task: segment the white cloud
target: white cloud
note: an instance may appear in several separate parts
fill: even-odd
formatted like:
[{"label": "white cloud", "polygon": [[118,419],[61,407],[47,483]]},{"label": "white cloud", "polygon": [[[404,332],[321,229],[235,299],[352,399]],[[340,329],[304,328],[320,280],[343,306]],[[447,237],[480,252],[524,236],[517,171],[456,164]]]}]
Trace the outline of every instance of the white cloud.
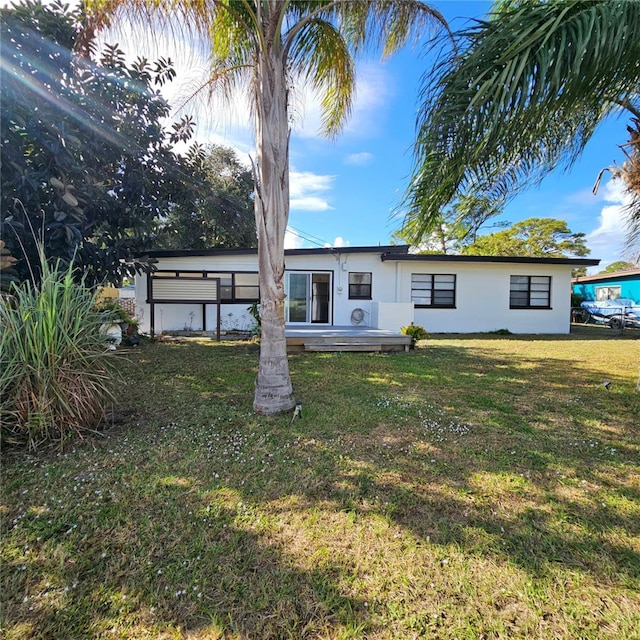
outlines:
[{"label": "white cloud", "polygon": [[324,199],[316,196],[306,196],[308,197],[291,198],[290,203],[290,210],[307,211],[325,211],[333,209]]},{"label": "white cloud", "polygon": [[587,245],[591,250],[591,256],[601,259],[601,265],[595,269],[598,271],[608,264],[623,257],[627,230],[627,218],[626,207],[629,203],[629,196],[624,193],[624,188],[621,182],[617,180],[609,180],[602,191],[605,202],[610,203],[602,207],[598,220],[599,226],[587,234]]},{"label": "white cloud", "polygon": [[368,152],[360,152],[348,155],[345,160],[345,163],[349,165],[362,166],[370,165],[374,158],[374,155]]},{"label": "white cloud", "polygon": [[291,209],[308,211],[325,211],[333,209],[326,199],[323,194],[331,190],[335,176],[331,175],[327,175],[315,174],[311,172],[299,172],[291,169],[290,174],[290,205]]},{"label": "white cloud", "polygon": [[304,239],[292,230],[288,228],[285,230],[284,247],[286,249],[294,249],[301,248],[304,243]]},{"label": "white cloud", "polygon": [[311,172],[300,172],[292,169],[290,173],[290,192],[292,197],[299,197],[309,192],[324,191],[330,190],[335,176],[327,175],[315,174]]},{"label": "white cloud", "polygon": [[318,99],[311,89],[303,87],[300,91],[290,93],[290,113],[292,117],[292,130],[294,135],[303,138],[313,138],[320,137],[320,132],[322,128],[322,114],[320,104]]},{"label": "white cloud", "polygon": [[389,103],[394,84],[393,79],[382,65],[374,63],[368,64],[361,64],[358,68],[358,77],[356,89],[356,98],[352,115],[346,127],[346,131],[368,137],[375,135],[381,125],[379,110]]},{"label": "white cloud", "polygon": [[349,247],[350,246],[350,242],[346,240],[344,240],[341,236],[337,236],[334,240],[333,243],[325,243],[323,247],[328,248],[334,247],[335,248],[345,247]]}]

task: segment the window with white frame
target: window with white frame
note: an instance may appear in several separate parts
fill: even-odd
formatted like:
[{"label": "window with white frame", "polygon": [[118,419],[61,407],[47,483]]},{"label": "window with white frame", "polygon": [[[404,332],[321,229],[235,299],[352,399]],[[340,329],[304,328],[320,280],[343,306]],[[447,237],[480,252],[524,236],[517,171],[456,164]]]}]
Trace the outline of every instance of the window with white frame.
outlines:
[{"label": "window with white frame", "polygon": [[456,276],[453,274],[425,274],[415,273],[411,275],[411,299],[416,308],[454,308],[456,300]]},{"label": "window with white frame", "polygon": [[542,276],[512,275],[510,278],[510,308],[513,309],[550,309],[551,276]]},{"label": "window with white frame", "polygon": [[619,299],[621,296],[621,286],[596,286],[595,288],[596,300],[598,301]]},{"label": "window with white frame", "polygon": [[361,299],[368,300],[372,299],[372,272],[349,272],[349,299]]}]

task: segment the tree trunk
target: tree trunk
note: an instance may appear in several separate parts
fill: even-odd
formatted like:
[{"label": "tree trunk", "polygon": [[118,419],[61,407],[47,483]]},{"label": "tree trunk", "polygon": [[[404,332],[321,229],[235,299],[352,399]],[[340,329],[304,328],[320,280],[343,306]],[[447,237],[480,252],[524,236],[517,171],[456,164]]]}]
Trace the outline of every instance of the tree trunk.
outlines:
[{"label": "tree trunk", "polygon": [[288,153],[289,147],[288,98],[283,56],[272,42],[270,47],[259,56],[256,80],[256,142],[257,148],[255,210],[258,242],[261,330],[259,369],[255,385],[254,410],[259,413],[270,415],[291,409],[296,406],[289,371],[286,347],[284,307],[284,239],[289,213],[289,170]]}]

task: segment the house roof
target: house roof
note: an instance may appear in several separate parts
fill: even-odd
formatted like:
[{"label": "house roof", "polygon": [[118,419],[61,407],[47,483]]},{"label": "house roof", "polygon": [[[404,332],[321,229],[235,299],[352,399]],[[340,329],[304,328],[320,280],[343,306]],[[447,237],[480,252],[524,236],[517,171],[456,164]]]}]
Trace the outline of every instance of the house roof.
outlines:
[{"label": "house roof", "polygon": [[572,258],[555,258],[496,256],[454,255],[430,254],[405,254],[389,253],[382,255],[382,261],[448,262],[487,263],[516,263],[539,264],[557,264],[577,266],[596,266],[600,263],[600,259]]},{"label": "house roof", "polygon": [[[316,255],[368,253],[375,253],[393,255],[402,255],[408,253],[410,247],[407,245],[387,245],[383,246],[330,247],[316,248],[285,249],[285,256],[304,255]],[[257,255],[257,248],[231,249],[219,249],[199,250],[156,250],[147,252],[143,255],[156,258],[169,257],[225,256],[228,255]]]},{"label": "house roof", "polygon": [[[379,254],[382,261],[442,262],[501,263],[558,264],[577,266],[596,266],[600,263],[600,259],[572,258],[543,258],[521,257],[428,254],[409,254],[410,245],[385,245],[379,246],[334,247],[285,249],[285,256],[306,255],[326,255],[368,253]],[[239,249],[218,249],[204,250],[158,250],[146,252],[145,255],[155,258],[242,255],[257,255],[257,248]]]},{"label": "house roof", "polygon": [[618,280],[626,278],[640,278],[640,269],[629,269],[631,270],[620,271],[603,274],[599,274],[591,276],[584,276],[573,279],[572,282],[576,284],[601,281],[614,280]]}]

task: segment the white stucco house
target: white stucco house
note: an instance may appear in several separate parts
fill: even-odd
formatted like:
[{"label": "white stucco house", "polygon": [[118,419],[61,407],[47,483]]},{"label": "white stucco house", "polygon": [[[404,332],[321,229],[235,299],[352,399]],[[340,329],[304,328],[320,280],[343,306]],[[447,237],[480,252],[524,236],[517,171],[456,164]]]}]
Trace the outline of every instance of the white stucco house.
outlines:
[{"label": "white stucco house", "polygon": [[[352,247],[286,250],[285,254],[286,272],[286,323],[291,326],[358,326],[396,331],[412,322],[434,333],[448,332],[467,333],[507,329],[512,333],[561,334],[570,332],[570,310],[571,272],[574,267],[598,265],[600,260],[582,259],[495,257],[411,254],[408,246]],[[147,254],[157,262],[155,272],[135,277],[136,313],[143,331],[155,333],[187,329],[212,331],[249,328],[253,321],[246,308],[258,299],[257,250],[216,249],[203,251],[154,251]]]}]

